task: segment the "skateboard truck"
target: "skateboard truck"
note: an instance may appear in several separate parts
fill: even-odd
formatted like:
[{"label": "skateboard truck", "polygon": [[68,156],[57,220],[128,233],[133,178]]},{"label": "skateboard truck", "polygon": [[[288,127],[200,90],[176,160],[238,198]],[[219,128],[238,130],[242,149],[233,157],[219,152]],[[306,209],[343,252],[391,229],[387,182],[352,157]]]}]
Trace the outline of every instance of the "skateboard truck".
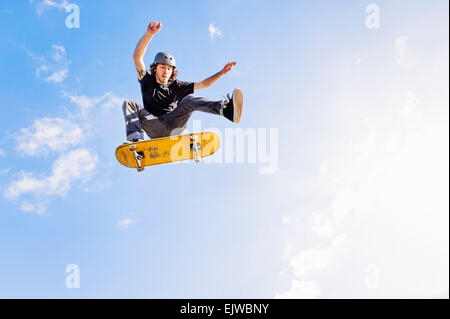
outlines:
[{"label": "skateboard truck", "polygon": [[138,168],[137,166],[137,171],[140,172],[144,171],[145,167],[144,168],[141,164],[141,160],[145,157],[144,156],[143,154],[139,154],[142,152],[137,152],[136,150],[137,146],[134,144],[130,146],[130,149],[133,153],[133,155],[136,161]]},{"label": "skateboard truck", "polygon": [[201,143],[198,143],[198,139],[197,135],[193,135],[191,138],[191,149],[194,154],[194,160],[196,163],[200,163],[201,161],[201,157],[199,151],[201,148]]}]

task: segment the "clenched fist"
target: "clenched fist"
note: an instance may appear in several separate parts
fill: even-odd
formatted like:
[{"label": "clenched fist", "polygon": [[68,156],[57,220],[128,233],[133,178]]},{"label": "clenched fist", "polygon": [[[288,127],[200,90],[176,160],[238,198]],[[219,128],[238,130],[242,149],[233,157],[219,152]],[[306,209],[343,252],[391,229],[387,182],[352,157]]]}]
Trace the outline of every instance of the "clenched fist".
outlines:
[{"label": "clenched fist", "polygon": [[150,22],[149,26],[148,24],[147,32],[151,34],[151,35],[155,35],[156,34],[160,31],[162,27],[162,23],[160,22]]},{"label": "clenched fist", "polygon": [[222,70],[222,73],[225,74],[229,72],[232,68],[232,67],[236,65],[236,62],[230,62],[226,64]]}]

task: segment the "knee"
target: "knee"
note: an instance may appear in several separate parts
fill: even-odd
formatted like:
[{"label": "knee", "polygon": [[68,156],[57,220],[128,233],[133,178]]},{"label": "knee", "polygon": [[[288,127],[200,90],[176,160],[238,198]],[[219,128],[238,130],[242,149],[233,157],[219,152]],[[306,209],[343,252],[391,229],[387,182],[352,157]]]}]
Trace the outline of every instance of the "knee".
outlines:
[{"label": "knee", "polygon": [[189,102],[193,100],[194,96],[193,94],[190,94],[186,96],[179,101],[178,106],[181,104],[189,104]]},{"label": "knee", "polygon": [[123,104],[122,105],[122,109],[125,110],[129,109],[134,110],[135,108],[136,103],[132,100],[124,100]]},{"label": "knee", "polygon": [[193,104],[194,104],[193,101],[194,96],[195,95],[192,94],[188,95],[178,102],[178,103],[177,107],[181,107],[181,108],[190,110],[191,108],[192,110],[194,109]]},{"label": "knee", "polygon": [[185,125],[182,126],[177,128],[174,128],[170,131],[169,136],[174,136],[181,135],[183,133],[187,126]]}]

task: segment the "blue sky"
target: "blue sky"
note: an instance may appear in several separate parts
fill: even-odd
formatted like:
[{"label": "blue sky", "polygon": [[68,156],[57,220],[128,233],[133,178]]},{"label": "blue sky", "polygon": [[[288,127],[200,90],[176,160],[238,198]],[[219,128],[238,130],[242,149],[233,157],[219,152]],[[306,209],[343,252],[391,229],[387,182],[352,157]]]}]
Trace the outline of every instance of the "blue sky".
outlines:
[{"label": "blue sky", "polygon": [[[0,297],[53,298],[225,298],[448,297],[448,1],[435,1],[431,4],[420,1],[317,1],[213,1],[177,2],[171,6],[161,1],[87,1],[37,0],[0,2],[0,76],[1,116],[0,151]],[[244,91],[244,114],[239,126],[211,114],[194,113],[186,131],[211,128],[222,135],[222,150],[198,166],[188,162],[153,167],[141,174],[118,165],[113,152],[126,136],[120,107],[123,99],[141,100],[132,54],[149,21],[162,21],[163,29],[150,43],[144,62],[149,65],[157,51],[169,51],[176,57],[181,81],[200,81],[220,70],[229,60],[238,62],[235,68],[211,87],[195,94],[218,100],[238,86]],[[255,136],[255,142],[268,148],[246,156],[243,164],[227,154],[238,149],[226,142],[227,133],[239,134],[238,127]],[[80,7],[80,28],[67,29],[65,7],[72,2]],[[80,271],[80,288],[66,288],[66,265],[76,264]],[[379,26],[371,29],[365,21],[374,11],[365,12],[368,5],[375,4],[379,14]],[[249,141],[246,150],[256,146]]]}]

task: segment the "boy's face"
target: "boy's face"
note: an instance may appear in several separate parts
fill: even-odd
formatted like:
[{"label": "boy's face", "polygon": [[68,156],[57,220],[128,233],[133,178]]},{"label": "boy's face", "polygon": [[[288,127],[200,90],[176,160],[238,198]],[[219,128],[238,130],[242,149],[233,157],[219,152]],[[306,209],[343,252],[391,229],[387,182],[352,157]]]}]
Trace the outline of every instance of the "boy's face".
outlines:
[{"label": "boy's face", "polygon": [[157,64],[156,71],[156,78],[158,83],[163,84],[167,84],[171,76],[173,71],[173,67],[168,65],[161,64]]}]

